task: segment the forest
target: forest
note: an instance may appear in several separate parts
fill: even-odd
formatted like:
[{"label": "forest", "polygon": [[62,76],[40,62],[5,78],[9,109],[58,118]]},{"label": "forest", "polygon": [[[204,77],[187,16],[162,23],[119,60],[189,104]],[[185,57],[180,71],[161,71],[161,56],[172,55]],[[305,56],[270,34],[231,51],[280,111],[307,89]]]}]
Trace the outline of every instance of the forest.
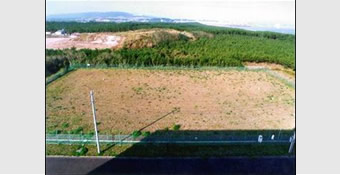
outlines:
[{"label": "forest", "polygon": [[[83,49],[78,50],[74,48],[71,49],[57,50],[46,49],[46,76],[53,74],[63,67],[67,67],[71,64],[88,64],[114,66],[128,65],[131,66],[189,66],[193,67],[208,66],[227,67],[225,66],[242,67],[244,61],[257,62],[266,62],[280,64],[291,69],[295,70],[295,35],[270,32],[250,31],[239,29],[209,26],[197,23],[105,23],[91,22],[87,23],[67,22],[46,22],[46,31],[55,31],[64,28],[68,33],[81,32],[116,32],[140,29],[163,28],[169,28],[183,31],[187,31],[199,36],[197,40],[193,41],[189,41],[185,38],[177,40],[166,40],[150,48],[124,48],[116,50],[106,49],[97,50]],[[213,38],[200,34],[201,32],[213,34]]]}]

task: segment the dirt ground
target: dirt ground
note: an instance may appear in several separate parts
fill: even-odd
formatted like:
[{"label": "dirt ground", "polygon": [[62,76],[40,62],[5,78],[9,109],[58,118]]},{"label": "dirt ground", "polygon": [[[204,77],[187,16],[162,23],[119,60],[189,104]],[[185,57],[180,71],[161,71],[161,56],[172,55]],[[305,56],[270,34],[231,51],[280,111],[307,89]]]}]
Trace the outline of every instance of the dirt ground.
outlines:
[{"label": "dirt ground", "polygon": [[156,29],[143,29],[131,31],[110,33],[111,32],[95,33],[75,33],[62,37],[54,37],[50,35],[46,37],[46,49],[63,49],[75,47],[77,49],[85,49],[83,48],[92,49],[103,49],[107,48],[112,49],[118,49],[124,46],[131,48],[151,47],[156,44],[158,44],[153,41],[157,40],[156,35],[163,33],[167,33],[175,37],[182,34],[193,40],[196,39],[192,33],[187,32],[183,31],[179,31],[172,29],[160,29],[154,28]]},{"label": "dirt ground", "polygon": [[157,70],[135,69],[81,69],[70,73],[48,85],[46,94],[47,124],[47,131],[58,129],[64,131],[70,131],[82,126],[85,133],[93,130],[92,110],[91,112],[89,91],[94,90],[97,112],[98,127],[101,133],[108,133],[115,134],[119,133],[128,134],[136,130],[143,129],[143,131],[154,131],[173,127],[175,123],[181,125],[180,130],[234,130],[257,129],[291,129],[295,127],[294,89],[287,86],[283,83],[264,72],[254,71],[222,70]]},{"label": "dirt ground", "polygon": [[74,33],[74,34],[62,37],[46,37],[46,48],[49,49],[63,49],[75,47],[77,49],[82,49],[86,48],[91,49],[101,49],[110,48],[114,49],[115,48],[122,47],[122,44],[124,40],[124,38],[120,36],[115,35],[112,33],[102,33],[98,34],[92,33],[88,33],[84,34]]}]

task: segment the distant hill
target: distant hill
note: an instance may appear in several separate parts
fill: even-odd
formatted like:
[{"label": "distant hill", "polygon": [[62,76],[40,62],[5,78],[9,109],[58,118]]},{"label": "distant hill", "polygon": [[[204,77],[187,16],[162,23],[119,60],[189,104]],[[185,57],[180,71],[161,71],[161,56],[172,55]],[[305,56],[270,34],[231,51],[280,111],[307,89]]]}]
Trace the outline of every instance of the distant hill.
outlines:
[{"label": "distant hill", "polygon": [[256,31],[270,31],[284,33],[295,34],[295,28],[284,29],[286,28],[264,27],[260,27],[252,25],[236,24],[225,23],[220,21],[214,20],[202,20],[180,19],[174,19],[159,17],[150,16],[142,15],[137,15],[125,12],[86,12],[84,13],[79,13],[61,14],[49,15],[46,17],[46,21],[51,22],[71,22],[69,21],[85,23],[86,22],[108,22],[123,23],[127,22],[148,23],[199,23],[214,26],[237,28]]},{"label": "distant hill", "polygon": [[129,13],[123,12],[87,12],[85,13],[77,13],[65,14],[61,14],[51,15],[47,16],[47,20],[64,19],[73,19],[73,20],[89,18],[102,18],[119,17],[131,17],[135,16]]},{"label": "distant hill", "polygon": [[47,21],[70,21],[85,22],[89,22],[93,21],[98,22],[174,22],[174,20],[167,18],[156,17],[140,15],[135,15],[130,13],[122,12],[87,12],[85,13],[78,13],[64,14],[48,15],[46,18]]}]

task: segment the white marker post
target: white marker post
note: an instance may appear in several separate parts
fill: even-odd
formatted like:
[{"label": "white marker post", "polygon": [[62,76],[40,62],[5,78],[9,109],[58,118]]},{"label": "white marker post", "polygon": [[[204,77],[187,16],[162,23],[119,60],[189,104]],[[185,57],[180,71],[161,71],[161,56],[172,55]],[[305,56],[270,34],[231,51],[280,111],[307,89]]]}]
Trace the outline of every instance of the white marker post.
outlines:
[{"label": "white marker post", "polygon": [[292,139],[289,149],[289,153],[292,153],[294,146],[295,142],[295,138],[296,136],[295,135],[295,131],[293,137],[292,135]]},{"label": "white marker post", "polygon": [[97,129],[96,114],[95,106],[94,101],[94,97],[92,89],[90,92],[91,101],[93,116],[94,124],[96,139],[97,147],[97,151],[99,155],[100,153],[100,147],[99,142]]},{"label": "white marker post", "polygon": [[258,137],[258,142],[261,143],[262,143],[263,139],[263,137],[264,136],[260,135]]}]

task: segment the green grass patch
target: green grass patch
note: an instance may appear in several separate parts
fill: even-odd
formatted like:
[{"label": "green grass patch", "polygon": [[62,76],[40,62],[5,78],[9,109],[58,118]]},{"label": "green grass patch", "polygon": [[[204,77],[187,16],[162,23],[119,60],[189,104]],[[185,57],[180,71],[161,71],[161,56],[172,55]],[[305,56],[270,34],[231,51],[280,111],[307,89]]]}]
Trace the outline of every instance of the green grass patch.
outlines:
[{"label": "green grass patch", "polygon": [[70,134],[79,134],[83,132],[83,127],[79,127],[75,129],[70,131]]},{"label": "green grass patch", "polygon": [[145,132],[144,133],[143,131],[142,136],[146,137],[152,134],[148,131]]},{"label": "green grass patch", "polygon": [[69,123],[63,123],[62,126],[62,128],[68,128],[69,127]]},{"label": "green grass patch", "polygon": [[178,131],[180,129],[181,125],[177,124],[174,124],[173,126],[173,130],[176,131]]},{"label": "green grass patch", "polygon": [[133,133],[131,134],[133,138],[135,138],[139,137],[142,133],[141,131],[133,131]]},{"label": "green grass patch", "polygon": [[61,134],[62,132],[62,130],[59,130],[58,129],[54,130],[48,131],[48,134]]},{"label": "green grass patch", "polygon": [[74,151],[73,155],[76,156],[85,156],[88,151],[88,149],[89,148],[85,147],[85,145],[80,145],[82,146],[78,146],[78,148]]}]

